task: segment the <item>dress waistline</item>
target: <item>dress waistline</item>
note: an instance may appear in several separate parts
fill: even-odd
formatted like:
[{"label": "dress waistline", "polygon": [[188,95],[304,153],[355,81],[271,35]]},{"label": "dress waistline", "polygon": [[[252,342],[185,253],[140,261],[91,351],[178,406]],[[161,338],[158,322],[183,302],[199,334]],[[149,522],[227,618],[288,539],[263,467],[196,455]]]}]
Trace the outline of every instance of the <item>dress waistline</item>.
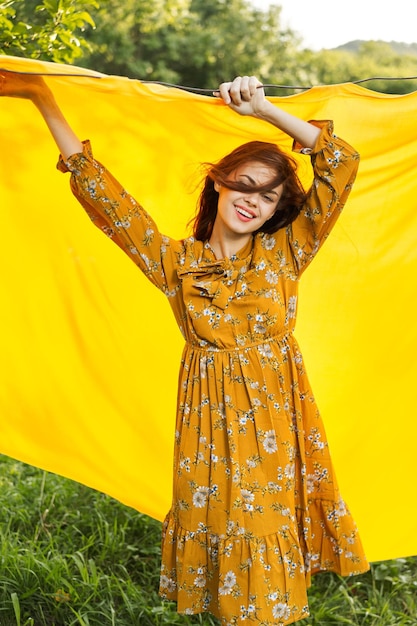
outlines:
[{"label": "dress waistline", "polygon": [[256,341],[240,346],[236,346],[229,348],[219,348],[207,342],[207,346],[203,346],[194,342],[186,341],[185,347],[187,347],[194,351],[223,353],[232,352],[246,352],[253,348],[271,343],[286,341],[293,334],[293,330],[286,330],[281,333],[265,338],[262,340]]}]

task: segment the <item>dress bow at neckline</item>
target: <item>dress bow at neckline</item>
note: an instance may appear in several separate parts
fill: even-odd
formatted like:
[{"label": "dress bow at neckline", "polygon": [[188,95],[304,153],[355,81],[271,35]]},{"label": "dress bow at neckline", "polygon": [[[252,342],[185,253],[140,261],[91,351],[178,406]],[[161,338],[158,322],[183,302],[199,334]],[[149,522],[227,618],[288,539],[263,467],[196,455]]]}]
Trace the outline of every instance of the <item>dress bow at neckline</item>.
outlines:
[{"label": "dress bow at neckline", "polygon": [[228,258],[214,261],[202,261],[178,270],[178,277],[182,280],[184,292],[191,290],[195,295],[197,290],[200,296],[210,298],[213,305],[221,309],[225,309],[236,288],[236,281],[239,274],[239,270],[235,269]]}]

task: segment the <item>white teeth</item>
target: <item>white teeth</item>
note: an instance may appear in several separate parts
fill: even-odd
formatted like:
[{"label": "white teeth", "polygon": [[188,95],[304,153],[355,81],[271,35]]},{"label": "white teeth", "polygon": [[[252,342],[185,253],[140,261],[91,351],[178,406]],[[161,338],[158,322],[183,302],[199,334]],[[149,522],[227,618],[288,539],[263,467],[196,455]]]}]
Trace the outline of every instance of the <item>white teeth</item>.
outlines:
[{"label": "white teeth", "polygon": [[254,215],[245,210],[241,208],[237,208],[237,211],[242,215],[245,217],[249,218],[253,218],[254,216]]}]

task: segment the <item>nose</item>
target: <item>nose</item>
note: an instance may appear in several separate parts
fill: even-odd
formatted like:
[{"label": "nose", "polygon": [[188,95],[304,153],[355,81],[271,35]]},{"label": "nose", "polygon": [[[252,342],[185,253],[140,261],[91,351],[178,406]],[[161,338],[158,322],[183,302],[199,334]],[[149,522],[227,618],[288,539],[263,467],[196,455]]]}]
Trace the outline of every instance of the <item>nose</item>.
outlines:
[{"label": "nose", "polygon": [[255,206],[257,205],[259,195],[258,192],[247,192],[244,197],[245,197],[245,201],[250,205]]}]

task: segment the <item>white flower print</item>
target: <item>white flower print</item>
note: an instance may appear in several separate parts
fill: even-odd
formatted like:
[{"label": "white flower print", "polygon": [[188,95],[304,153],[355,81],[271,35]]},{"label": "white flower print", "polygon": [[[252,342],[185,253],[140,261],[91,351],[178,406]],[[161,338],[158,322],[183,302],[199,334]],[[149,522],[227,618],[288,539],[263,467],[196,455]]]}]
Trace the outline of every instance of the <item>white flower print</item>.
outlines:
[{"label": "white flower print", "polygon": [[225,587],[232,588],[236,583],[236,576],[234,572],[230,570],[226,574],[224,578],[224,583],[223,583]]},{"label": "white flower print", "polygon": [[194,494],[193,495],[193,505],[197,508],[203,508],[207,503],[207,498],[208,488],[206,487],[198,487]]},{"label": "white flower print", "polygon": [[191,460],[190,457],[184,457],[184,458],[180,460],[179,466],[181,469],[185,469],[185,471],[190,472],[190,464]]},{"label": "white flower print", "polygon": [[205,586],[206,582],[206,578],[204,576],[200,575],[194,579],[194,585],[201,588]]},{"label": "white flower print", "polygon": [[337,150],[335,150],[333,154],[334,154],[334,158],[330,158],[330,156],[327,160],[330,166],[331,164],[333,168],[337,168],[339,164],[340,158],[342,155],[341,151]]},{"label": "white flower print", "polygon": [[306,479],[306,487],[307,493],[311,494],[312,493],[314,492],[316,485],[316,479],[315,475],[309,474]]},{"label": "white flower print", "polygon": [[271,454],[277,451],[277,445],[275,432],[274,430],[270,430],[266,432],[265,433],[263,442],[263,446],[265,450],[268,454]]},{"label": "white flower print", "polygon": [[160,586],[164,588],[167,587],[168,582],[169,578],[165,575],[161,575],[160,578]]},{"label": "white flower print", "polygon": [[293,463],[291,464],[287,464],[285,468],[284,473],[287,478],[292,479],[295,477],[295,464]]},{"label": "white flower print", "polygon": [[262,344],[258,346],[258,350],[263,357],[267,358],[271,358],[273,355],[272,350],[270,344]]},{"label": "white flower print", "polygon": [[280,486],[276,483],[272,481],[269,481],[267,485],[268,491],[271,493],[276,493],[282,491],[282,487]]},{"label": "white flower print", "polygon": [[337,510],[339,517],[340,517],[344,516],[348,514],[348,510],[347,509],[346,504],[343,500],[339,500],[338,505],[338,512]]},{"label": "white flower print", "polygon": [[249,490],[245,489],[241,489],[241,495],[245,503],[245,505],[250,504],[254,501],[255,497],[254,493]]},{"label": "white flower print", "polygon": [[141,253],[140,256],[145,263],[148,269],[149,269],[151,265],[150,258],[149,260],[148,256],[143,253]]},{"label": "white flower print", "polygon": [[267,250],[272,250],[274,247],[276,243],[276,241],[274,237],[265,236],[263,239],[262,244],[263,248]]},{"label": "white flower print", "polygon": [[296,316],[296,312],[297,296],[290,296],[288,301],[287,316],[290,319],[294,319]]},{"label": "white flower print", "polygon": [[115,226],[119,228],[121,228],[128,229],[130,226],[131,225],[129,220],[127,219],[123,220],[116,220],[114,223]]},{"label": "white flower print", "polygon": [[247,619],[253,619],[252,616],[256,609],[255,605],[251,604],[246,607],[243,605],[241,605],[240,610],[241,614],[240,616],[240,620],[243,621]]},{"label": "white flower print", "polygon": [[218,588],[219,595],[223,596],[224,595],[230,595],[232,590],[230,587],[222,586]]},{"label": "white flower print", "polygon": [[268,283],[274,285],[278,283],[278,274],[275,272],[271,270],[267,270],[265,277]]},{"label": "white flower print", "polygon": [[279,603],[275,605],[274,606],[272,610],[273,616],[276,619],[288,619],[290,616],[290,609],[286,603]]},{"label": "white flower print", "polygon": [[91,179],[88,181],[88,185],[87,189],[89,194],[94,198],[96,192],[97,184],[97,180],[93,179]]},{"label": "white flower print", "polygon": [[234,572],[232,571],[228,571],[225,576],[224,579],[223,585],[219,588],[219,595],[229,595],[231,594],[233,589],[236,584],[236,576]]},{"label": "white flower print", "polygon": [[217,484],[213,484],[211,488],[210,487],[209,492],[212,495],[216,495],[214,494],[218,493],[218,486]]},{"label": "white flower print", "polygon": [[162,575],[160,578],[160,585],[161,589],[165,589],[169,592],[175,591],[176,587],[176,585],[175,581],[171,578],[167,577],[166,575]]}]

